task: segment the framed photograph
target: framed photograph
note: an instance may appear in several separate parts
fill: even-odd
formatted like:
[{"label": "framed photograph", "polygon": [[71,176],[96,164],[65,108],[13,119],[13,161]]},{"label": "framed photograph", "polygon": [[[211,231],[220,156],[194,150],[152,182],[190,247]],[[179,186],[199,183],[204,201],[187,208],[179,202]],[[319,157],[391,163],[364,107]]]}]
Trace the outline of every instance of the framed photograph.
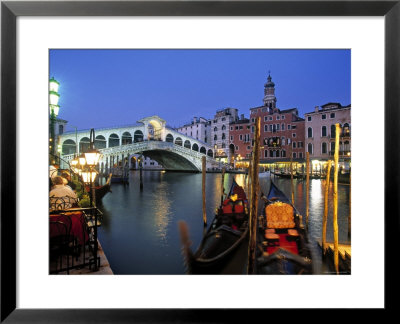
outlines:
[{"label": "framed photograph", "polygon": [[[33,322],[65,322],[84,323],[89,321],[114,322],[226,322],[233,321],[240,312],[264,315],[271,308],[364,308],[389,309],[393,303],[388,297],[394,286],[386,284],[392,276],[390,262],[395,254],[393,239],[398,233],[397,214],[398,185],[397,174],[399,148],[398,139],[400,66],[400,1],[167,1],[2,1],[1,6],[1,196],[1,321],[6,323]],[[94,125],[100,119],[118,123],[112,111],[102,111],[103,117],[99,116],[101,103],[90,99],[96,91],[130,91],[136,85],[110,84],[119,81],[113,78],[103,90],[95,81],[96,75],[102,76],[109,70],[128,70],[150,80],[161,100],[169,95],[162,86],[169,80],[156,76],[163,62],[168,65],[167,73],[175,74],[174,65],[186,63],[185,76],[195,71],[196,57],[192,53],[201,53],[203,61],[211,67],[226,65],[225,73],[238,68],[238,61],[228,59],[229,53],[252,53],[239,58],[256,60],[255,52],[270,51],[284,55],[291,51],[342,51],[348,64],[347,75],[326,74],[326,81],[338,92],[345,81],[351,89],[351,98],[342,104],[351,106],[352,133],[351,165],[352,169],[351,226],[352,272],[347,276],[324,275],[306,276],[181,276],[171,255],[164,258],[171,261],[170,268],[153,272],[120,271],[117,276],[49,276],[48,247],[48,222],[44,215],[48,214],[48,151],[49,121],[48,108],[49,78],[54,71],[72,72],[78,63],[85,81],[85,71],[89,71],[92,93],[84,93],[67,82],[60,85],[68,88],[74,97],[81,96],[83,105],[99,107],[91,110]],[[162,115],[152,119],[143,112],[141,122],[147,126],[145,133],[121,136],[125,144],[140,141],[142,135],[153,140],[159,135],[154,120],[163,125]],[[275,70],[269,74],[266,64],[261,89],[265,86],[264,105],[273,111],[276,100],[273,91]],[[121,58],[127,51],[136,53],[130,59],[153,58],[141,71],[138,66],[131,70]],[[306,57],[287,60],[281,71],[296,70],[295,65],[306,64]],[[78,135],[77,130],[67,139],[76,146],[65,148],[65,156],[77,149]],[[120,53],[109,61],[92,57],[94,51],[101,53]],[[196,148],[211,157],[216,155],[211,146],[206,148],[200,146]],[[119,164],[110,156],[104,161],[104,166]],[[181,88],[203,96],[200,83],[198,89]],[[275,291],[278,298],[265,298],[266,291]],[[299,292],[295,298],[289,296],[288,289]],[[130,228],[136,236],[140,236],[140,228]],[[172,103],[187,98],[174,96]],[[281,145],[279,137],[270,145]],[[336,62],[332,56],[328,64],[335,66]],[[211,76],[198,82],[212,82]],[[139,162],[139,155],[128,164]],[[74,50],[80,57],[70,55]],[[316,86],[308,91],[319,91]],[[213,56],[217,50],[221,57]],[[161,56],[170,60],[160,61]],[[112,232],[111,225],[105,229]]]}]

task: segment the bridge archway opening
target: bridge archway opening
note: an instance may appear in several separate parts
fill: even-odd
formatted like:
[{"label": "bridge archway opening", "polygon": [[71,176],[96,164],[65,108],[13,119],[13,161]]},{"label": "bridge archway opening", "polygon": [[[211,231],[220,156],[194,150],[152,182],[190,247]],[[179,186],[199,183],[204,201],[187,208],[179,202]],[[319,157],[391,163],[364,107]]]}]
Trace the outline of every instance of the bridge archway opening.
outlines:
[{"label": "bridge archway opening", "polygon": [[62,145],[62,154],[64,155],[75,154],[76,152],[76,145],[75,141],[71,140],[72,139],[68,139],[64,141]]},{"label": "bridge archway opening", "polygon": [[182,138],[178,137],[175,139],[175,144],[181,146],[182,146],[183,142],[182,144]]},{"label": "bridge archway opening", "polygon": [[95,139],[95,140],[94,144],[96,149],[101,149],[106,148],[107,144],[106,146],[106,141],[105,137],[101,135],[97,135]]},{"label": "bridge archway opening", "polygon": [[132,135],[128,132],[124,132],[122,135],[121,141],[121,145],[125,145],[132,144]]},{"label": "bridge archway opening", "polygon": [[161,141],[162,126],[162,124],[157,120],[153,119],[148,122],[148,139],[151,140]]},{"label": "bridge archway opening", "polygon": [[134,140],[135,144],[137,142],[142,142],[144,138],[143,132],[140,130],[136,130],[134,133]]},{"label": "bridge archway opening", "polygon": [[184,145],[185,148],[191,149],[191,144],[189,140],[185,140]]},{"label": "bridge archway opening", "polygon": [[172,135],[171,134],[167,134],[166,136],[166,140],[164,141],[168,142],[172,142],[173,144],[174,139]]},{"label": "bridge archway opening", "polygon": [[192,149],[193,151],[197,151],[198,153],[199,149],[199,148],[197,144],[195,144],[197,143],[193,144]]},{"label": "bridge archway opening", "polygon": [[174,152],[162,150],[154,149],[156,150],[152,150],[142,151],[147,155],[145,156],[155,161],[163,167],[164,169],[169,170],[193,171],[198,172],[199,170],[193,163],[186,158]]},{"label": "bridge archway opening", "polygon": [[131,156],[130,161],[130,168],[131,170],[135,170],[136,168],[137,160],[136,156]]},{"label": "bridge archway opening", "polygon": [[82,153],[87,152],[89,148],[90,144],[90,139],[88,137],[84,137],[80,140],[79,145],[79,152]]},{"label": "bridge archway opening", "polygon": [[200,153],[205,154],[206,154],[206,148],[205,147],[201,147],[200,149]]},{"label": "bridge archway opening", "polygon": [[109,147],[113,147],[121,145],[119,143],[119,136],[116,134],[114,133],[109,136]]},{"label": "bridge archway opening", "polygon": [[214,157],[214,156],[213,152],[210,148],[207,153],[207,157],[208,156],[212,158]]}]

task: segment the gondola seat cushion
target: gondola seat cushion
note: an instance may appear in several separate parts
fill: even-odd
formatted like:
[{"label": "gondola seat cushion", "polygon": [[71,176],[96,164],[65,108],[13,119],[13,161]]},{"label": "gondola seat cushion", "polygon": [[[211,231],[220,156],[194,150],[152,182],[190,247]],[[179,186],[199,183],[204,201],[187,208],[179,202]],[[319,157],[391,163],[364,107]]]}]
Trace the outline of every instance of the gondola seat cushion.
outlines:
[{"label": "gondola seat cushion", "polygon": [[243,202],[244,201],[240,200],[233,201],[229,199],[226,199],[223,203],[223,208],[222,206],[223,214],[242,213],[244,213],[244,209]]},{"label": "gondola seat cushion", "polygon": [[271,234],[269,233],[265,235],[266,240],[267,238],[268,244],[269,245],[279,245],[279,235],[271,233]]},{"label": "gondola seat cushion", "polygon": [[296,237],[300,235],[299,234],[296,229],[289,229],[288,231],[288,235]]},{"label": "gondola seat cushion", "polygon": [[266,206],[265,213],[266,211],[267,227],[268,228],[278,229],[283,228],[295,228],[294,216],[294,212],[293,207],[289,204],[281,202],[276,202]]}]

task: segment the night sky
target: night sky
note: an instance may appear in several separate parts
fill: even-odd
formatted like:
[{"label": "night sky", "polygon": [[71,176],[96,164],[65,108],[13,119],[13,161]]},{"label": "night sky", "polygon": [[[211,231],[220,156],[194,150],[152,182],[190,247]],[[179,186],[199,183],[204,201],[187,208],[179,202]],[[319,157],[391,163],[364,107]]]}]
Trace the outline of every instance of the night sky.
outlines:
[{"label": "night sky", "polygon": [[269,71],[276,88],[277,107],[281,109],[298,108],[300,116],[304,117],[304,113],[313,111],[315,106],[320,106],[329,102],[338,102],[344,105],[351,104],[351,50],[259,50],[50,50],[50,77],[54,77],[60,84],[60,112],[58,117],[68,121],[67,130],[112,127],[134,124],[140,119],[148,116],[157,115],[166,120],[168,126],[177,127],[190,122],[194,116],[211,119],[217,110],[228,107],[239,108],[239,113],[249,117],[249,108],[263,105],[264,87]]}]

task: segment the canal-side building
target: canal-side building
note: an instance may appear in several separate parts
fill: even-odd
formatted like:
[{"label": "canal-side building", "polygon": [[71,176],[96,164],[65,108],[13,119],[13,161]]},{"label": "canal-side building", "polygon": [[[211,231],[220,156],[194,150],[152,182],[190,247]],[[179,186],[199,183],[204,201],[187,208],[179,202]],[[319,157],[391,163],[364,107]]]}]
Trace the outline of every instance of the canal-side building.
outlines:
[{"label": "canal-side building", "polygon": [[199,117],[193,117],[193,118],[191,122],[192,123],[186,124],[176,129],[179,133],[192,137],[201,141],[205,143],[210,143],[210,127],[211,121],[206,119],[207,118]]},{"label": "canal-side building", "polygon": [[229,137],[230,142],[229,147],[231,154],[231,164],[233,159],[233,164],[247,158],[248,159],[252,150],[251,134],[250,129],[251,127],[249,119],[244,117],[244,114],[242,114],[240,119],[234,122],[229,125],[230,132]]},{"label": "canal-side building", "polygon": [[238,120],[238,109],[234,108],[225,108],[217,111],[214,117],[211,121],[210,128],[211,126],[211,145],[214,149],[215,153],[215,158],[222,162],[227,163],[231,161],[231,157],[232,155],[229,149],[230,141],[230,124]]},{"label": "canal-side building", "polygon": [[230,146],[234,151],[235,160],[249,160],[251,157],[255,127],[254,125],[257,117],[261,117],[260,142],[261,148],[260,163],[270,163],[290,161],[291,154],[294,161],[303,162],[305,155],[305,147],[304,143],[305,129],[304,119],[299,116],[297,108],[294,108],[282,110],[276,107],[277,99],[275,95],[275,87],[270,74],[264,87],[264,96],[263,101],[264,105],[258,107],[250,108],[250,119],[240,120],[230,125]]},{"label": "canal-side building", "polygon": [[343,106],[339,103],[328,103],[320,107],[316,106],[313,112],[305,113],[305,134],[306,152],[309,152],[310,160],[319,161],[326,161],[329,159],[333,159],[335,148],[335,135],[336,133],[335,124],[340,123],[341,127],[339,154],[339,159],[342,166],[348,169],[351,158],[351,105]]},{"label": "canal-side building", "polygon": [[304,159],[305,154],[304,141],[304,130],[305,128],[304,119],[298,115],[298,109],[296,108],[281,110],[278,108],[269,109],[266,111],[264,106],[249,109],[250,111],[250,120],[253,125],[251,128],[251,133],[254,134],[254,124],[257,117],[261,117],[260,134],[262,152],[261,150],[260,160],[266,163],[280,161],[289,161],[292,154],[292,156],[295,161]]}]

